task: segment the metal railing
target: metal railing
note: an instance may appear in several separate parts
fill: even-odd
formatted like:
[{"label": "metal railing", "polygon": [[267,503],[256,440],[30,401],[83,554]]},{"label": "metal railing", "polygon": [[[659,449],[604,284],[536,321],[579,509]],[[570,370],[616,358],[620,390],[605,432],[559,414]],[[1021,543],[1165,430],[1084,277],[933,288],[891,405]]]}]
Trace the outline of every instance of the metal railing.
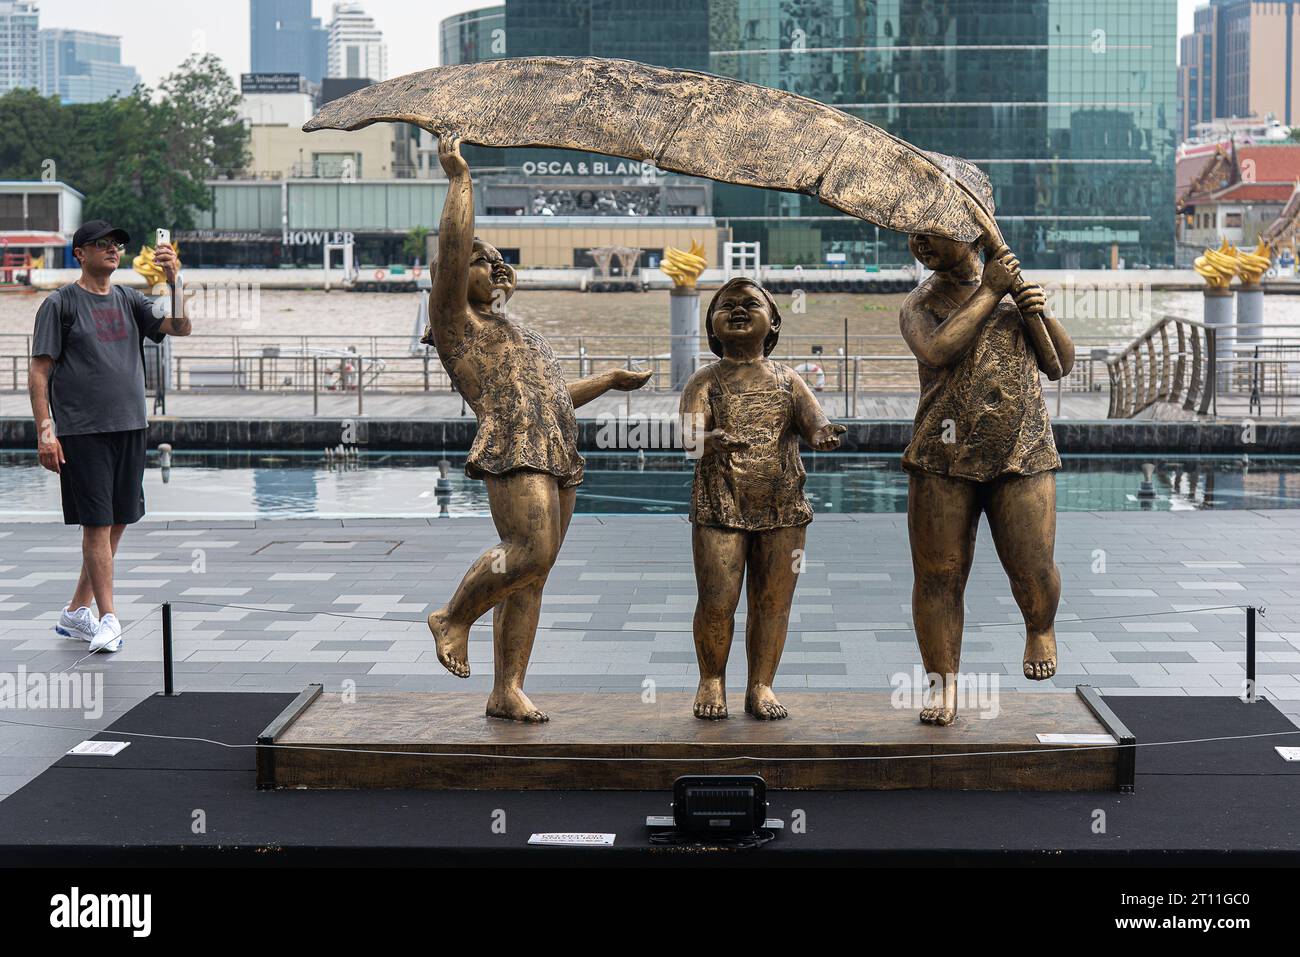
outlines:
[{"label": "metal railing", "polygon": [[[1235,413],[1286,416],[1288,398],[1300,398],[1300,335],[1277,335],[1290,327],[1268,326],[1266,332],[1233,326],[1210,327],[1194,320],[1166,316],[1125,346],[1108,337],[1076,337],[1076,366],[1059,383],[1044,383],[1044,395],[1061,415],[1067,397],[1096,396],[1095,403],[1071,398],[1073,415],[1132,417],[1162,403],[1194,416]],[[435,351],[400,335],[312,335],[240,333],[227,335],[203,334],[172,340],[164,389],[170,395],[312,395],[317,409],[323,396],[355,395],[362,409],[365,396],[454,395],[453,385]],[[861,401],[915,395],[918,388],[916,361],[898,335],[848,332],[847,326],[838,334],[783,334],[772,358],[797,368],[822,396],[830,414],[856,417],[862,410]],[[671,336],[623,334],[573,335],[548,335],[566,378],[571,381],[620,366],[650,369],[651,381],[635,395],[647,398],[671,392]],[[0,392],[25,393],[31,347],[31,335],[0,333]],[[697,369],[715,360],[704,341],[698,341]]]},{"label": "metal railing", "polygon": [[1218,329],[1197,321],[1176,317],[1164,317],[1107,362],[1110,390],[1109,418],[1132,418],[1159,402],[1167,402],[1204,415],[1214,407]]},{"label": "metal railing", "polygon": [[1300,337],[1282,331],[1300,329],[1297,325],[1209,324],[1172,315],[1158,320],[1144,333],[1106,360],[1110,391],[1109,418],[1133,418],[1162,403],[1198,415],[1218,415],[1222,404],[1247,414],[1264,414],[1266,404],[1273,416],[1285,417],[1287,398],[1300,398]]}]

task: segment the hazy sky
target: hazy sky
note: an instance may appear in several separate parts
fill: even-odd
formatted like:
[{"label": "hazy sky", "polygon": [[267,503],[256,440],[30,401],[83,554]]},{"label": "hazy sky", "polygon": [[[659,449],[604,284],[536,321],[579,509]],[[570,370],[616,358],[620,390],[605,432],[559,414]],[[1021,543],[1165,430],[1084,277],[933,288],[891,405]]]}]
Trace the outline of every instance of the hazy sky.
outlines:
[{"label": "hazy sky", "polygon": [[[134,0],[39,0],[42,27],[80,28],[123,36],[123,60],[138,69],[146,83],[154,85],[199,45],[223,58],[234,77],[249,70],[249,0],[173,0],[169,4]],[[494,0],[363,0],[364,9],[374,18],[389,47],[389,71],[395,76],[438,65],[438,22],[452,13],[493,5]],[[1179,34],[1191,31],[1192,12],[1203,0],[1179,0]],[[314,15],[328,23],[332,0],[313,0]]]}]

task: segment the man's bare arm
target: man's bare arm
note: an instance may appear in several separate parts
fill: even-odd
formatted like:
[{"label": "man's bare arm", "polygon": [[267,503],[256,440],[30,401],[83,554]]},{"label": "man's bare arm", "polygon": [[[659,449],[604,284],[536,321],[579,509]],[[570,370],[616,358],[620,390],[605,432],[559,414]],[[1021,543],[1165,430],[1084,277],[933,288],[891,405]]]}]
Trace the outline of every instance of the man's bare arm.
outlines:
[{"label": "man's bare arm", "polygon": [[439,159],[449,179],[449,187],[441,218],[438,240],[438,256],[430,297],[430,320],[436,335],[443,334],[453,338],[463,334],[466,320],[469,267],[473,249],[474,219],[472,184],[468,166],[459,151],[459,138],[450,136],[439,138]]},{"label": "man's bare arm", "polygon": [[180,337],[189,336],[192,331],[192,324],[188,316],[183,295],[177,295],[177,286],[179,275],[179,264],[173,247],[169,244],[159,244],[155,251],[155,261],[163,270],[175,308],[173,316],[165,317],[159,328],[165,335]]},{"label": "man's bare arm", "polygon": [[186,313],[184,297],[173,295],[173,301],[177,303],[177,310],[180,314],[165,317],[159,327],[159,331],[169,336],[182,337],[192,335],[192,322]]},{"label": "man's bare arm", "polygon": [[57,473],[64,461],[61,445],[56,436],[49,403],[49,380],[55,362],[49,355],[33,356],[29,364],[28,391],[37,432],[38,456],[43,467]]}]

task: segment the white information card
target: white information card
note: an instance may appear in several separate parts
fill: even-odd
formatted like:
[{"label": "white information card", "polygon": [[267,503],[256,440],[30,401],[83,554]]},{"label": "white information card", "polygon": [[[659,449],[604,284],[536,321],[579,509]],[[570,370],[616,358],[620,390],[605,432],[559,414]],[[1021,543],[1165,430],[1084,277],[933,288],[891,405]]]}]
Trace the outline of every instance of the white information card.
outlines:
[{"label": "white information card", "polygon": [[613,846],[615,841],[615,833],[553,832],[533,833],[527,844],[534,845],[581,846]]},{"label": "white information card", "polygon": [[83,741],[68,751],[68,755],[112,756],[119,753],[131,743],[126,741]]},{"label": "white information card", "polygon": [[1040,733],[1035,736],[1041,744],[1070,745],[1114,745],[1118,743],[1111,735],[1105,733]]}]

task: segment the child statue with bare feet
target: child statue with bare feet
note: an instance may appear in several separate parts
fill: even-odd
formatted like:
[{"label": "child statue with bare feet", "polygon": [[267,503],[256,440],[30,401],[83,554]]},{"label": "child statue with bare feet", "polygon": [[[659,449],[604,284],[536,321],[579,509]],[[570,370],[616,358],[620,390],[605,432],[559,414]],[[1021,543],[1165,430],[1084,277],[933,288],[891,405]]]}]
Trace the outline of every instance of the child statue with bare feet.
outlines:
[{"label": "child statue with bare feet", "polygon": [[741,277],[729,281],[714,295],[704,317],[710,348],[721,360],[695,373],[686,384],[680,405],[686,449],[698,457],[691,501],[692,546],[698,598],[692,627],[701,676],[693,713],[702,720],[727,718],[726,667],[735,627],[735,610],[748,572],[746,637],[748,672],[744,711],[761,720],[783,719],[788,714],[772,687],[784,645],[795,586],[804,562],[805,532],[814,515],[803,493],[805,473],[799,454],[800,437],[817,451],[837,449],[846,427],[830,423],[802,377],[787,366],[768,360],[779,336],[781,317],[773,298],[755,281]]},{"label": "child statue with bare feet", "polygon": [[439,160],[450,181],[438,238],[438,256],[429,303],[430,326],[423,340],[435,346],[452,382],[477,415],[478,430],[466,463],[466,475],[486,481],[490,510],[501,542],[474,561],[448,603],[427,616],[440,663],[458,678],[470,675],[468,644],[471,625],[493,609],[494,681],[486,709],[488,716],[526,722],[548,721],[522,690],[538,623],[543,589],[567,531],[585,464],[577,450],[575,409],[612,389],[628,391],[644,386],[651,373],[617,369],[566,384],[558,360],[544,338],[510,319],[505,308],[516,286],[515,272],[495,247],[475,238],[471,176],[455,136],[439,139]]},{"label": "child statue with bare feet", "polygon": [[[1019,261],[1002,245],[983,263],[978,243],[964,243],[937,236],[912,235],[909,246],[916,259],[934,272],[907,297],[900,314],[901,333],[918,362],[921,393],[912,437],[901,462],[909,474],[908,529],[914,572],[912,606],[918,643],[933,697],[920,712],[921,722],[950,726],[957,717],[957,679],[962,644],[965,586],[971,568],[981,513],[988,519],[993,542],[1026,625],[1023,674],[1038,681],[1052,677],[1057,666],[1054,621],[1060,594],[1060,577],[1054,561],[1056,502],[1055,470],[1061,467],[1040,385],[1040,366],[1048,368],[1026,331],[1026,322],[1041,321],[1065,375],[1073,365],[1074,347],[1067,333],[1050,311],[1042,287],[1019,277]],[[992,196],[986,185],[985,203],[992,209]]]}]

